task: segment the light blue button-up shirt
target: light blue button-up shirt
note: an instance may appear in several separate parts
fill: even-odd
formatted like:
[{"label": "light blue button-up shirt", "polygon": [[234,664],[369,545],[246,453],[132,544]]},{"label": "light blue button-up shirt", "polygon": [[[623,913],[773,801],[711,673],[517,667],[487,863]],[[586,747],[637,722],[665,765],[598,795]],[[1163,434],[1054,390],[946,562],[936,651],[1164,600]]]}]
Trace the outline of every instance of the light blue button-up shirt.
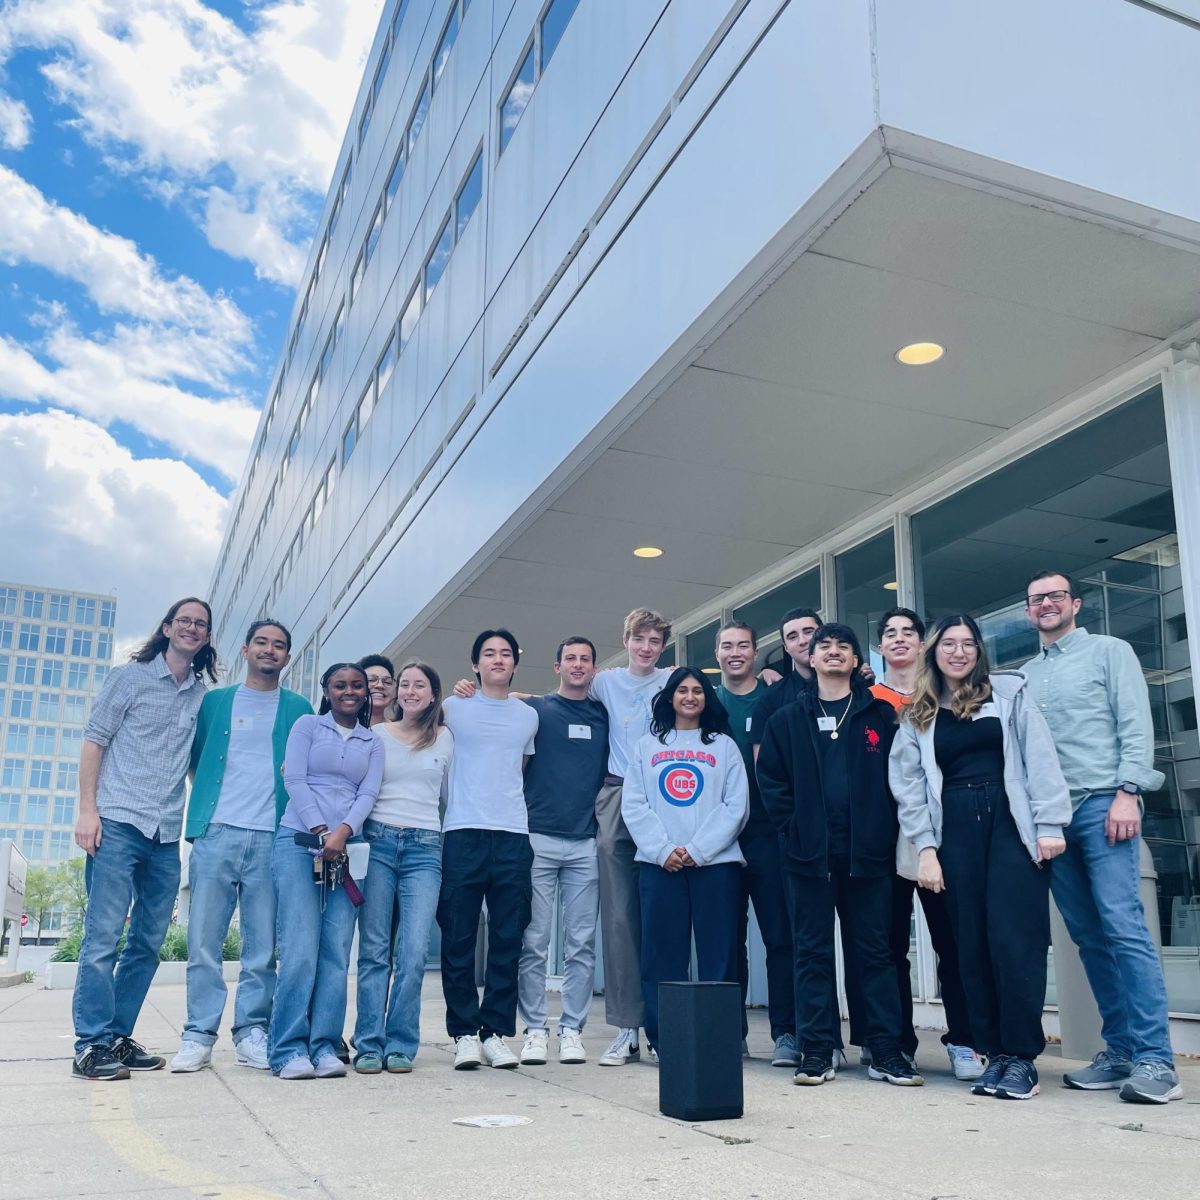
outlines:
[{"label": "light blue button-up shirt", "polygon": [[1030,683],[1030,692],[1051,731],[1075,809],[1093,792],[1112,792],[1128,781],[1149,792],[1162,786],[1165,776],[1153,767],[1154,739],[1147,684],[1133,648],[1123,640],[1103,635],[1091,635],[1081,626],[1045,648],[1021,668]]}]

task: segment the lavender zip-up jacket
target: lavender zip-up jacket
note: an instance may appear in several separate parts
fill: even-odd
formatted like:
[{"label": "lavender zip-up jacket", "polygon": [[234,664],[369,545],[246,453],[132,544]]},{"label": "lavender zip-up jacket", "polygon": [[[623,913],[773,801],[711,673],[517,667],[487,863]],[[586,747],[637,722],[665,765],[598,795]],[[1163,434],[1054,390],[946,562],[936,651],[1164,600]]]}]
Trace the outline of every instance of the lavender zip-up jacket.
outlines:
[{"label": "lavender zip-up jacket", "polygon": [[384,752],[378,738],[365,726],[355,725],[348,738],[343,738],[329,712],[321,716],[304,715],[296,721],[288,736],[284,764],[284,780],[289,799],[280,825],[294,830],[307,831],[324,823],[330,830],[345,822],[357,836],[375,803],[382,781]]}]

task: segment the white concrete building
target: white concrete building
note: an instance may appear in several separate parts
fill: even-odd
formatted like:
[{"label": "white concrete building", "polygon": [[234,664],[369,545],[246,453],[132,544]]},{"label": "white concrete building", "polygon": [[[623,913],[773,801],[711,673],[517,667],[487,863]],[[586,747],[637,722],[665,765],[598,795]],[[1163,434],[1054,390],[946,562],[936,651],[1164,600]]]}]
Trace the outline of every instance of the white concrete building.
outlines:
[{"label": "white concrete building", "polygon": [[[311,693],[321,665],[376,650],[421,654],[452,680],[464,671],[475,631],[504,623],[522,640],[521,686],[550,687],[553,650],[564,633],[584,632],[616,656],[623,613],[646,603],[676,618],[675,658],[708,665],[716,621],[735,612],[769,636],[781,611],[806,601],[869,632],[878,614],[898,601],[932,614],[965,607],[984,621],[994,662],[1017,663],[1035,646],[1020,609],[1028,573],[1050,563],[1085,580],[1085,624],[1133,641],[1151,681],[1164,790],[1147,800],[1172,1009],[1200,1015],[1200,764],[1188,619],[1200,613],[1200,70],[1198,0],[1013,0],[1001,6],[930,0],[400,0],[385,11],[211,592],[226,662],[251,619],[270,611],[291,625],[298,645],[292,685]],[[932,956],[919,936],[913,976],[917,996],[935,1002]],[[909,367],[896,354],[919,341],[946,348],[939,362]]]}]

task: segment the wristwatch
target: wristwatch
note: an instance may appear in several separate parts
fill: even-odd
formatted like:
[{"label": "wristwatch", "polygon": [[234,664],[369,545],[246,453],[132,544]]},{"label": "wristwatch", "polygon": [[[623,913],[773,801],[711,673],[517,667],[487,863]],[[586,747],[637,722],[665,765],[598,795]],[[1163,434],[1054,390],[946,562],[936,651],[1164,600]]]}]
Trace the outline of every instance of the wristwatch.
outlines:
[{"label": "wristwatch", "polygon": [[1121,783],[1121,790],[1128,794],[1139,796],[1143,793],[1140,786],[1134,783],[1128,782]]}]

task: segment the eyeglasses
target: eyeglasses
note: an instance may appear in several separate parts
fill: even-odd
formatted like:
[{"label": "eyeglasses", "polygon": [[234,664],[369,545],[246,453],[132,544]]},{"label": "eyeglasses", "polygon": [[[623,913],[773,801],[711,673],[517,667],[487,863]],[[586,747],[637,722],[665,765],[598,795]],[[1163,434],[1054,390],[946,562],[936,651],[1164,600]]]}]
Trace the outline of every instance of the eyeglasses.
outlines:
[{"label": "eyeglasses", "polygon": [[196,619],[184,616],[177,616],[173,620],[181,629],[194,629],[198,632],[202,633],[206,632],[210,629],[210,625],[208,621],[204,619]]},{"label": "eyeglasses", "polygon": [[1071,597],[1071,593],[1066,590],[1056,590],[1044,593],[1027,595],[1027,607],[1034,608],[1040,607],[1046,601],[1056,604],[1061,603]]},{"label": "eyeglasses", "polygon": [[969,640],[960,641],[947,640],[943,640],[938,643],[937,651],[949,653],[960,650],[965,653],[972,654],[978,653],[979,647],[975,641]]},{"label": "eyeglasses", "polygon": [[385,676],[367,676],[368,685],[374,684],[378,685],[391,686],[396,682],[393,677],[384,675]]}]

